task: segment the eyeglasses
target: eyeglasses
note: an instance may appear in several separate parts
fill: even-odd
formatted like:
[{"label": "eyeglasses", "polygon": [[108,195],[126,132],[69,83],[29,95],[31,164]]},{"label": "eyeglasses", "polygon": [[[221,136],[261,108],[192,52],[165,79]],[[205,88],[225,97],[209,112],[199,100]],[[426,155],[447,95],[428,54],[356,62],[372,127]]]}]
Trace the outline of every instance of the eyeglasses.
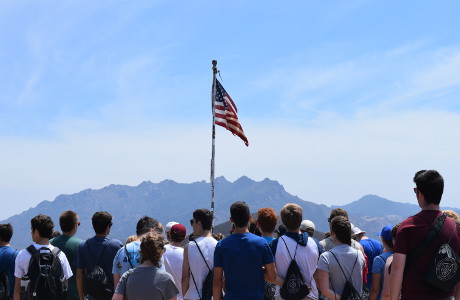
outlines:
[{"label": "eyeglasses", "polygon": [[331,222],[331,218],[329,218],[327,220],[329,224]]},{"label": "eyeglasses", "polygon": [[190,221],[190,225],[193,225],[194,223],[194,219],[191,219]]},{"label": "eyeglasses", "polygon": [[417,188],[413,188],[415,194],[419,193],[418,192],[418,189]]}]

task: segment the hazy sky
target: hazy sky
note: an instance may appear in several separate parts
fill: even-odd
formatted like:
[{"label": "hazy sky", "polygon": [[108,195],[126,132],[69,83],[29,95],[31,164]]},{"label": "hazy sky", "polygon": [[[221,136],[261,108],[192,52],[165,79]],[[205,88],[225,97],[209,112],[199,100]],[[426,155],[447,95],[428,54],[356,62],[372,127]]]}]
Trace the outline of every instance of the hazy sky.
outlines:
[{"label": "hazy sky", "polygon": [[[216,174],[232,181],[244,175],[256,180],[267,178],[279,181],[292,194],[316,203],[345,204],[370,193],[396,201],[415,203],[412,178],[417,169],[438,169],[445,178],[444,205],[459,207],[460,147],[460,1],[454,1],[298,1],[36,1],[0,0],[0,219],[16,214],[44,200],[52,200],[60,194],[71,194],[87,188],[97,189],[113,183],[135,185],[147,180],[155,182],[170,179],[186,183],[209,179],[209,163],[211,152],[211,60],[217,59],[224,86],[238,106],[240,121],[249,140],[249,147],[221,127],[216,128]],[[209,205],[209,199],[203,199],[203,206]]]}]

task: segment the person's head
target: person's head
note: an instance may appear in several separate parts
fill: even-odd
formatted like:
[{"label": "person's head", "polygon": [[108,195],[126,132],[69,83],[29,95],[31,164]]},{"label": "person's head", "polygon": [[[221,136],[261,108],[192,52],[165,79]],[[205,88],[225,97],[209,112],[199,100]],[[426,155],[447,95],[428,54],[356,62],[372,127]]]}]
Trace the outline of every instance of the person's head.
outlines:
[{"label": "person's head", "polygon": [[337,216],[332,219],[330,223],[331,225],[331,235],[334,236],[343,244],[351,245],[351,225],[347,218],[343,216]]},{"label": "person's head", "polygon": [[140,218],[136,226],[136,233],[138,237],[151,231],[155,231],[160,234],[162,233],[162,228],[160,232],[159,226],[159,222],[151,217],[145,216],[141,218]]},{"label": "person's head", "polygon": [[250,211],[248,206],[245,202],[239,201],[237,201],[232,204],[230,208],[231,221],[234,223],[237,228],[240,228],[247,227],[250,217]]},{"label": "person's head", "polygon": [[193,212],[193,217],[190,221],[195,233],[197,233],[201,231],[206,231],[211,230],[212,226],[213,216],[212,212],[207,209],[202,208],[204,209],[198,209]]},{"label": "person's head", "polygon": [[451,218],[453,220],[458,223],[460,221],[460,217],[459,216],[455,211],[451,210],[443,210],[442,212],[447,214],[447,216]]},{"label": "person's head", "polygon": [[399,223],[397,224],[392,228],[391,233],[393,245],[394,245],[396,239],[396,235],[399,228],[401,224],[402,223]]},{"label": "person's head", "polygon": [[126,245],[137,240],[138,236],[136,235],[132,235],[130,236],[126,239],[125,244]]},{"label": "person's head", "polygon": [[162,236],[156,232],[148,232],[141,237],[141,243],[139,252],[141,256],[141,262],[150,261],[154,265],[158,267],[160,266],[160,261],[162,256],[164,252],[165,242]]},{"label": "person's head", "polygon": [[52,220],[49,216],[40,214],[31,219],[31,224],[32,238],[34,242],[36,242],[41,239],[51,239],[53,234],[54,224]]},{"label": "person's head", "polygon": [[108,234],[112,225],[112,215],[106,211],[101,211],[94,213],[94,214],[92,218],[92,225],[94,230],[96,234]]},{"label": "person's head", "polygon": [[365,236],[366,232],[355,226],[353,226],[350,222],[351,226],[352,238],[359,242]]},{"label": "person's head", "polygon": [[171,227],[169,234],[169,236],[170,240],[175,243],[182,243],[184,240],[186,236],[186,229],[184,225],[180,224],[176,224]]},{"label": "person's head", "polygon": [[281,209],[280,214],[282,222],[286,227],[288,231],[298,231],[300,227],[302,221],[303,211],[301,207],[297,204],[292,203],[288,203]]},{"label": "person's head", "polygon": [[248,231],[251,233],[256,234],[257,225],[256,221],[251,218],[250,218],[249,222]]},{"label": "person's head", "polygon": [[258,210],[257,217],[257,224],[259,228],[262,233],[267,233],[272,234],[275,229],[277,223],[277,219],[278,217],[274,209],[266,207],[267,208],[262,208]]},{"label": "person's head", "polygon": [[73,211],[68,210],[68,211],[63,212],[60,216],[59,221],[60,227],[63,233],[70,233],[74,231],[76,232],[77,229],[80,224],[78,220],[78,215]]},{"label": "person's head", "polygon": [[172,226],[173,226],[180,223],[172,221],[166,224],[165,231],[166,236],[169,242],[170,240],[170,236],[169,236]]},{"label": "person's head", "polygon": [[308,220],[303,220],[301,223],[300,227],[300,231],[303,232],[307,232],[310,237],[313,237],[315,230],[315,225],[312,221]]},{"label": "person's head", "polygon": [[345,209],[340,208],[336,208],[332,210],[328,219],[328,222],[331,223],[331,221],[334,217],[338,216],[342,216],[348,219],[348,214]]},{"label": "person's head", "polygon": [[418,200],[421,193],[422,196],[426,204],[432,204],[439,205],[443,193],[444,185],[443,177],[435,170],[421,170],[416,173],[413,179],[414,183],[416,184],[416,188],[413,188]]},{"label": "person's head", "polygon": [[13,229],[12,225],[8,223],[9,224],[0,224],[0,242],[2,242],[8,244],[10,241],[12,237],[13,233]]},{"label": "person's head", "polygon": [[386,225],[381,231],[379,234],[380,238],[381,236],[382,244],[388,246],[386,247],[392,250],[393,248],[393,244],[392,231],[393,227],[390,225]]},{"label": "person's head", "polygon": [[284,235],[287,231],[287,229],[285,225],[282,224],[281,223],[275,231],[276,235],[278,238]]}]

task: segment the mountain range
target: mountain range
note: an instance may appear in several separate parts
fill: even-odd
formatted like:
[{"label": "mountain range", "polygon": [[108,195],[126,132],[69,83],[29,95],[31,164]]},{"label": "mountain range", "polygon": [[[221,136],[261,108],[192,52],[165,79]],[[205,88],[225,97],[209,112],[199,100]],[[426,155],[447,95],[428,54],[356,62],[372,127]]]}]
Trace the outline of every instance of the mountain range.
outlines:
[{"label": "mountain range", "polygon": [[[157,219],[163,224],[173,221],[182,223],[190,230],[189,221],[195,208],[210,208],[210,183],[203,181],[191,183],[180,183],[170,180],[165,180],[158,183],[146,181],[136,186],[120,185],[111,185],[98,190],[89,189],[70,195],[60,195],[53,201],[42,201],[36,206],[0,222],[13,224],[14,232],[11,244],[17,248],[22,248],[31,243],[30,230],[30,219],[39,213],[49,215],[55,223],[55,229],[59,231],[59,215],[66,210],[72,210],[77,212],[81,223],[77,235],[82,239],[86,239],[94,235],[91,223],[91,218],[94,212],[104,210],[110,212],[113,216],[113,226],[110,236],[119,239],[123,242],[128,236],[134,234],[137,220],[143,216],[147,215]],[[231,183],[222,176],[215,179],[215,224],[220,224],[229,220],[229,206],[236,201],[245,201],[253,213],[263,207],[272,207],[278,212],[285,203],[298,203],[304,210],[304,219],[310,219],[315,223],[318,231],[325,232],[329,230],[327,220],[332,207],[303,200],[288,193],[280,183],[267,178],[258,182],[244,176]],[[347,210],[353,224],[368,232],[368,236],[375,238],[380,229],[388,224],[395,224],[416,213],[420,210],[418,206],[413,204],[395,202],[373,195],[368,195],[341,207]],[[226,228],[221,226],[216,228]]]}]

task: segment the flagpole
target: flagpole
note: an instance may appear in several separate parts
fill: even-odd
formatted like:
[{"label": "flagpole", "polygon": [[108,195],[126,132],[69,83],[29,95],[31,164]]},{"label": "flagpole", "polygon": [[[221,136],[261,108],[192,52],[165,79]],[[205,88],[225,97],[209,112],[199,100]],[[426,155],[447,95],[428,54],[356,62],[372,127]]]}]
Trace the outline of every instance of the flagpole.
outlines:
[{"label": "flagpole", "polygon": [[215,213],[214,204],[214,180],[215,174],[214,176],[215,164],[215,113],[214,104],[215,88],[216,82],[217,66],[217,62],[216,60],[212,60],[212,66],[213,74],[212,93],[211,97],[212,107],[212,146],[211,169],[210,175],[211,187],[211,207],[213,219],[212,218],[212,223],[211,232],[213,232],[214,226]]}]

